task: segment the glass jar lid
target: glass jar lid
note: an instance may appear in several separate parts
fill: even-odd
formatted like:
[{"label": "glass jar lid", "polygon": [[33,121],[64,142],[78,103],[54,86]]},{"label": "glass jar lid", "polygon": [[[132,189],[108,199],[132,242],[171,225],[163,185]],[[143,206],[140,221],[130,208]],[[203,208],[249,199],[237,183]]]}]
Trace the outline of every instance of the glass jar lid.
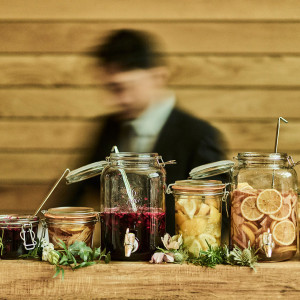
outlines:
[{"label": "glass jar lid", "polygon": [[99,161],[84,166],[77,169],[73,170],[65,177],[67,185],[68,184],[70,184],[88,179],[96,176],[101,174],[103,170],[109,163],[106,161]]},{"label": "glass jar lid", "polygon": [[51,208],[47,210],[42,211],[42,212],[46,218],[53,219],[96,219],[98,215],[98,212],[95,212],[93,208],[87,207],[57,207],[55,208]]},{"label": "glass jar lid", "polygon": [[189,174],[192,179],[198,179],[205,178],[225,173],[230,171],[234,165],[234,162],[229,160],[222,160],[224,161],[219,161],[199,166],[191,170]]},{"label": "glass jar lid", "polygon": [[175,185],[172,185],[172,189],[176,192],[196,193],[200,194],[205,193],[217,193],[215,194],[223,193],[223,192],[225,188],[227,186],[220,181],[216,180],[196,180],[192,179],[190,180],[183,180],[175,181]]},{"label": "glass jar lid", "polygon": [[7,214],[5,215],[0,215],[0,228],[4,226],[6,227],[7,225],[12,226],[10,225],[21,226],[27,224],[32,224],[37,223],[39,222],[39,218],[36,216],[29,215],[13,214]]}]

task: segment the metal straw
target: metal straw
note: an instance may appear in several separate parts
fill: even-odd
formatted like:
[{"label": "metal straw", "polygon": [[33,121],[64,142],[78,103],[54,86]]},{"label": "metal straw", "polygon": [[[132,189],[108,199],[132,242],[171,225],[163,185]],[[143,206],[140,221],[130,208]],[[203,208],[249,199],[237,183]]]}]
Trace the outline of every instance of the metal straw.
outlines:
[{"label": "metal straw", "polygon": [[[126,173],[123,168],[122,170],[121,167],[119,170],[122,176],[126,189],[128,196],[129,199],[133,210],[135,213],[137,210],[137,209],[133,195],[131,187],[127,177]],[[117,146],[113,146],[111,152],[119,153]]]},{"label": "metal straw", "polygon": [[[279,136],[280,126],[280,122],[281,120],[285,122],[286,123],[288,123],[288,121],[282,117],[279,117],[278,119],[276,133],[275,144],[274,153],[277,153],[278,151],[278,146]],[[274,182],[275,170],[273,170],[272,184],[272,188],[274,188]]]},{"label": "metal straw", "polygon": [[66,174],[70,172],[69,168],[68,170],[67,168],[62,175],[56,182],[53,186],[48,194],[39,207],[36,211],[35,210],[34,216],[36,216],[44,205],[55,189],[59,183],[65,176]]}]

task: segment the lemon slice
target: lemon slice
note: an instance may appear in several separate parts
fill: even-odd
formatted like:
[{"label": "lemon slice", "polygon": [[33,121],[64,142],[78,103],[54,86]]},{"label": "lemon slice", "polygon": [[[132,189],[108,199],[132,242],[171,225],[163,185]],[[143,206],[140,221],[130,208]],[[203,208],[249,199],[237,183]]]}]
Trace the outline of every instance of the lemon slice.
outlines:
[{"label": "lemon slice", "polygon": [[282,206],[281,208],[276,214],[270,215],[270,218],[277,221],[281,221],[286,219],[290,216],[292,208],[290,203],[285,203],[287,204],[282,204]]},{"label": "lemon slice", "polygon": [[183,239],[183,243],[185,247],[190,247],[194,240],[195,240],[195,236],[184,236]]},{"label": "lemon slice", "polygon": [[190,246],[188,250],[194,257],[198,257],[199,255],[200,250],[202,250],[202,248],[200,242],[196,239],[194,239],[194,240]]},{"label": "lemon slice", "polygon": [[256,206],[256,197],[252,196],[251,196],[244,199],[241,205],[241,210],[242,216],[246,219],[250,221],[254,221],[258,220],[262,218],[264,214],[259,211]]},{"label": "lemon slice", "polygon": [[288,220],[284,220],[284,221],[279,222],[275,225],[272,233],[273,235],[273,237],[276,243],[277,244],[281,246],[287,246],[291,245],[294,241],[296,237],[296,231],[294,223]]},{"label": "lemon slice", "polygon": [[251,186],[246,182],[241,182],[243,183],[238,183],[237,188],[237,189],[241,191],[246,190],[254,190],[252,186]]},{"label": "lemon slice", "polygon": [[205,204],[206,203],[201,203],[199,207],[199,211],[195,214],[198,216],[205,216],[209,214],[210,210],[210,209],[209,205]]},{"label": "lemon slice", "polygon": [[219,223],[221,220],[221,214],[218,209],[217,210],[214,206],[210,206],[209,222],[214,224],[215,223]]},{"label": "lemon slice", "polygon": [[203,233],[197,237],[201,244],[202,249],[206,251],[208,248],[208,244],[214,247],[218,246],[218,244],[215,237],[209,234],[205,233]]},{"label": "lemon slice", "polygon": [[191,219],[192,219],[195,213],[197,208],[197,204],[195,200],[196,199],[181,199],[176,202],[182,207],[183,212]]},{"label": "lemon slice", "polygon": [[206,225],[205,233],[212,235],[217,238],[220,238],[221,236],[221,223],[217,224],[215,223],[213,224],[208,222],[207,227]]},{"label": "lemon slice", "polygon": [[180,228],[182,232],[183,235],[188,236],[194,236],[199,235],[204,232],[207,224],[207,218],[205,217],[196,217],[198,218],[189,219],[182,224],[181,224]]},{"label": "lemon slice", "polygon": [[266,189],[260,193],[257,198],[256,204],[259,211],[265,214],[275,214],[281,209],[282,205],[282,197],[280,193],[277,190],[273,189]]}]

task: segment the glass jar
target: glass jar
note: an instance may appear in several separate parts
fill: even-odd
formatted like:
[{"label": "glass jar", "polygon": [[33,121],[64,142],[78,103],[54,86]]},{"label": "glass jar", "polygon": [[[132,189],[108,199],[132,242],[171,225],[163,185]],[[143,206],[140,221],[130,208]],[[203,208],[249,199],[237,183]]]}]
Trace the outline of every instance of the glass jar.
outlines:
[{"label": "glass jar", "polygon": [[244,152],[237,155],[237,163],[233,170],[232,177],[231,218],[231,245],[236,245],[243,249],[249,245],[259,250],[259,254],[260,260],[267,261],[280,261],[290,259],[296,254],[297,248],[298,227],[297,216],[297,203],[298,199],[297,188],[297,175],[293,167],[295,165],[290,157],[285,153],[263,153]]},{"label": "glass jar", "polygon": [[161,157],[156,153],[127,153],[111,153],[108,161],[111,163],[102,171],[101,178],[100,213],[101,231],[101,247],[106,249],[111,252],[112,259],[117,260],[130,260],[134,261],[143,260],[149,260],[156,249],[157,246],[161,246],[161,238],[165,233],[165,176],[164,163],[160,161]]},{"label": "glass jar", "polygon": [[11,214],[9,215],[0,215],[0,258],[5,259],[18,259],[20,255],[27,254],[29,250],[33,250],[37,243],[37,238],[39,218],[36,216],[21,215],[15,214]]},{"label": "glass jar", "polygon": [[199,255],[199,250],[208,250],[208,243],[212,246],[219,246],[221,242],[222,212],[222,200],[226,199],[227,193],[225,189],[226,185],[220,181],[212,180],[182,180],[176,182],[170,186],[175,199],[175,228],[176,234],[181,234],[183,237],[183,243],[185,248],[187,248],[190,254],[196,257]]},{"label": "glass jar", "polygon": [[42,211],[45,217],[44,223],[44,227],[48,228],[49,241],[54,244],[55,249],[61,248],[58,245],[59,239],[62,240],[68,247],[76,241],[81,241],[86,242],[87,246],[92,247],[93,243],[93,236],[94,232],[95,224],[98,220],[98,213],[91,208],[87,207],[57,207]]}]

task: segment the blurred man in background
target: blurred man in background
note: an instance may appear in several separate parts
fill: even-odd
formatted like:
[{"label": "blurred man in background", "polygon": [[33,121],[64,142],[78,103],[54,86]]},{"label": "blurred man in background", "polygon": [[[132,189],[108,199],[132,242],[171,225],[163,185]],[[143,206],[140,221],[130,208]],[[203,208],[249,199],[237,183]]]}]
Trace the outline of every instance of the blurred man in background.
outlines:
[{"label": "blurred man in background", "polygon": [[[99,60],[103,73],[103,82],[106,88],[111,92],[113,101],[121,109],[115,114],[107,117],[101,134],[98,138],[99,143],[90,162],[101,160],[108,156],[113,146],[117,145],[120,152],[156,152],[163,157],[164,161],[177,160],[177,165],[167,166],[167,183],[172,183],[176,180],[187,179],[192,168],[204,164],[224,159],[223,145],[219,132],[209,124],[192,116],[176,107],[176,98],[173,92],[166,87],[168,76],[168,70],[158,50],[158,45],[148,33],[134,30],[119,30],[111,32],[100,46],[96,48],[95,55]],[[166,203],[167,223],[167,232],[172,234],[174,230],[174,202],[173,197],[167,197]],[[99,194],[99,181],[91,180],[89,186],[93,185]]]}]

